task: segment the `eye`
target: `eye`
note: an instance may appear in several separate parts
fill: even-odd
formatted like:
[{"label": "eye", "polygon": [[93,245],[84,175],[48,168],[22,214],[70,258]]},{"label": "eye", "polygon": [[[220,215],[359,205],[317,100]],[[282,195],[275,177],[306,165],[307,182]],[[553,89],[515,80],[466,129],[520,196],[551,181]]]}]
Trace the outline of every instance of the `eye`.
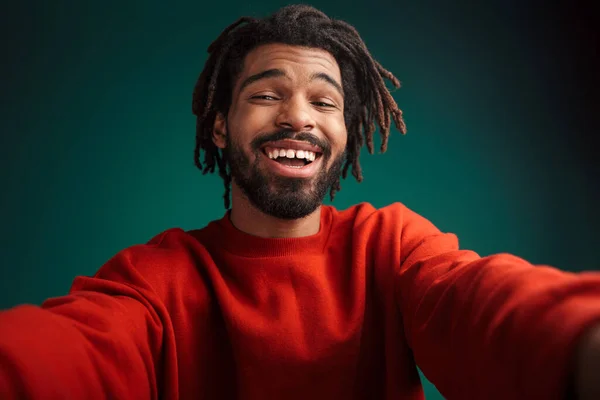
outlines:
[{"label": "eye", "polygon": [[325,102],[312,102],[312,104],[318,107],[333,108],[337,107],[333,104]]},{"label": "eye", "polygon": [[265,100],[269,100],[269,101],[273,100],[277,100],[279,99],[273,96],[267,95],[258,95],[256,96],[252,96],[251,99]]}]

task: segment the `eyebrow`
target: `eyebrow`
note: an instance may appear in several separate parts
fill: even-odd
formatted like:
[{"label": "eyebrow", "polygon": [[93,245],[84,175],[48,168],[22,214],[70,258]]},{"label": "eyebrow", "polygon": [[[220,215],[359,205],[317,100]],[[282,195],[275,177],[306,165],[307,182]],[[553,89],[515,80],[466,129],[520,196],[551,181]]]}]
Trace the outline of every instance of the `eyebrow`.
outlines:
[{"label": "eyebrow", "polygon": [[240,87],[239,91],[241,92],[246,87],[253,83],[264,79],[282,77],[287,77],[284,71],[279,69],[270,69],[250,76],[243,81]]},{"label": "eyebrow", "polygon": [[342,86],[333,78],[329,75],[323,72],[319,72],[311,75],[310,80],[310,81],[317,80],[321,80],[332,85],[341,95],[343,99],[344,97],[344,92]]},{"label": "eyebrow", "polygon": [[[245,88],[251,84],[264,79],[275,78],[283,77],[289,79],[289,78],[283,70],[279,69],[269,69],[256,74],[250,76],[244,80],[240,86],[240,93]],[[344,99],[344,94],[342,86],[333,78],[329,75],[323,72],[319,72],[311,74],[310,81],[319,80],[323,81],[329,84],[335,88],[342,96]]]}]

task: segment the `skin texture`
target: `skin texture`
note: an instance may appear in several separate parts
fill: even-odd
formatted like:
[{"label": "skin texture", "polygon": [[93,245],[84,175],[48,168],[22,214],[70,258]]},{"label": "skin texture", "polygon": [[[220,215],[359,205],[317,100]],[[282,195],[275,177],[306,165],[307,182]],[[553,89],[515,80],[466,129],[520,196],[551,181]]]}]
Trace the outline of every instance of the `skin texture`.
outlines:
[{"label": "skin texture", "polygon": [[[299,199],[315,193],[318,179],[341,162],[347,142],[347,132],[344,120],[344,99],[341,90],[341,74],[339,66],[332,54],[320,49],[299,47],[282,44],[270,44],[260,46],[250,52],[245,59],[243,69],[234,86],[231,106],[227,116],[218,115],[214,125],[213,141],[221,149],[227,148],[229,141],[267,178],[268,190],[274,199],[289,199],[289,185],[282,184],[282,180],[289,179],[277,175],[268,164],[268,160],[253,147],[253,141],[260,137],[284,130],[295,134],[310,135],[326,146],[330,157],[323,157],[321,168],[325,171],[320,175],[316,174],[293,186]],[[263,237],[299,237],[315,234],[319,231],[321,198],[312,211],[302,217],[290,219],[279,218],[261,211],[245,194],[233,173],[231,221],[238,229],[253,235]],[[248,78],[272,69],[280,70],[284,73],[248,82]]]},{"label": "skin texture", "polygon": [[577,394],[577,398],[581,400],[595,400],[600,399],[600,323],[590,328],[583,336],[581,340],[576,354],[575,381],[575,386]]}]

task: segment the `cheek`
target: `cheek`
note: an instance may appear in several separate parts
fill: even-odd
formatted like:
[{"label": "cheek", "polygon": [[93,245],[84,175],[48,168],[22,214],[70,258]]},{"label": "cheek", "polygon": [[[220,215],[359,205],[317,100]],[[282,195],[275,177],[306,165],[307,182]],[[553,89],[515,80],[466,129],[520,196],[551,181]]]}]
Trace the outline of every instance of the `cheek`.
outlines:
[{"label": "cheek", "polygon": [[245,148],[249,147],[249,143],[257,136],[266,132],[271,132],[273,129],[273,118],[270,114],[270,110],[260,109],[256,107],[239,107],[235,113],[229,115],[229,132],[235,136],[239,143],[243,143]]},{"label": "cheek", "polygon": [[345,124],[344,117],[333,119],[328,122],[329,128],[330,139],[332,143],[333,147],[333,153],[338,154],[344,151],[346,147],[347,141],[347,130]]},{"label": "cheek", "polygon": [[273,107],[258,107],[250,104],[248,104],[237,107],[233,115],[233,118],[238,126],[245,128],[252,126],[260,126],[273,121],[274,115],[276,115]]}]

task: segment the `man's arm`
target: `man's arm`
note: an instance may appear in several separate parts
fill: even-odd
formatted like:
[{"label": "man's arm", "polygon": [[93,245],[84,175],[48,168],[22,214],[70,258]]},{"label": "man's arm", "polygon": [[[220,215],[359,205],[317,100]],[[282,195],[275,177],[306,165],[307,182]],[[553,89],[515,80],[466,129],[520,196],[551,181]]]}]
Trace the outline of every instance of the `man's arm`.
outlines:
[{"label": "man's arm", "polygon": [[[441,233],[432,223],[406,208],[402,215],[401,262],[396,274],[396,294],[408,342],[412,349],[416,362],[424,373],[446,398],[527,399],[532,398],[563,399],[567,389],[568,376],[573,373],[573,361],[581,336],[600,320],[600,274],[590,272],[575,274],[544,266],[535,266],[518,257],[502,254],[481,258],[473,251],[459,250],[455,235]],[[583,373],[576,376],[583,380]]]},{"label": "man's arm", "polygon": [[169,343],[171,334],[167,313],[160,300],[132,265],[130,252],[123,251],[104,266],[94,278],[82,277],[76,279],[68,296],[50,299],[41,306],[20,306],[0,313],[0,399],[114,399],[151,399],[161,397],[170,386],[172,398],[176,398],[176,388],[161,380],[160,372],[169,359],[164,351],[165,343]]}]

